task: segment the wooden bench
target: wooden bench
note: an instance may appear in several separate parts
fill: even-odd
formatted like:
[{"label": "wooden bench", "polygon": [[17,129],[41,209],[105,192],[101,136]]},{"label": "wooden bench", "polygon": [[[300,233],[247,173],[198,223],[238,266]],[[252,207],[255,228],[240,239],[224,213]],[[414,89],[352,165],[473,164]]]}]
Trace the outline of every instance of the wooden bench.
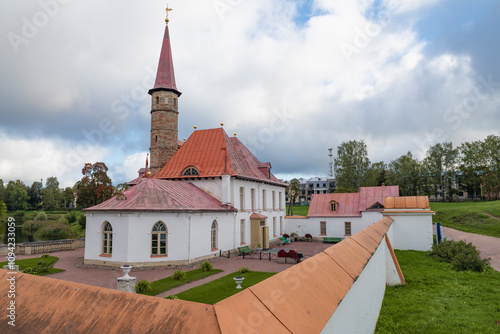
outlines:
[{"label": "wooden bench", "polygon": [[255,251],[251,249],[247,246],[241,246],[243,247],[238,247],[239,253],[239,255],[251,254]]},{"label": "wooden bench", "polygon": [[343,239],[344,238],[336,237],[327,237],[323,238],[323,243],[337,243],[342,241]]}]

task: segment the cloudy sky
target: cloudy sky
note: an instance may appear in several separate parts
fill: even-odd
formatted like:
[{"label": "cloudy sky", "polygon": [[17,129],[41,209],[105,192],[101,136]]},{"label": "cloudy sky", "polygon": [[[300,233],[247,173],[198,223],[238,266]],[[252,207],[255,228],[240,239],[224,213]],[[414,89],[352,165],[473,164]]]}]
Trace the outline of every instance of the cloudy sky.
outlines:
[{"label": "cloudy sky", "polygon": [[[348,140],[363,140],[367,143],[370,160],[390,162],[409,151],[422,159],[428,146],[439,142],[452,141],[456,146],[465,141],[481,140],[490,134],[500,134],[500,20],[500,1],[430,0],[398,1],[342,0],[171,0],[170,28],[177,86],[182,93],[179,103],[179,139],[190,137],[195,124],[200,129],[219,127],[222,121],[229,135],[235,134],[263,161],[271,161],[275,175],[284,178],[328,175],[328,150]],[[20,179],[27,184],[56,175],[62,186],[72,186],[80,177],[84,162],[105,161],[114,185],[135,178],[137,170],[143,166],[149,146],[150,100],[147,90],[153,86],[165,24],[165,1],[71,0],[3,0],[0,5],[0,84],[0,176],[4,181]]]}]

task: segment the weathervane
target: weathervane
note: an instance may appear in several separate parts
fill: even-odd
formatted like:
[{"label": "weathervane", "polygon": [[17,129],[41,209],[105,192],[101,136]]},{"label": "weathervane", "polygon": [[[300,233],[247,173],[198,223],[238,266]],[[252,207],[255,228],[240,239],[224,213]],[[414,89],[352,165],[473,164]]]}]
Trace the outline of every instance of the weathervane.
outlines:
[{"label": "weathervane", "polygon": [[166,17],[165,21],[167,25],[169,22],[169,12],[173,10],[174,9],[169,8],[168,5],[167,3],[166,13]]}]

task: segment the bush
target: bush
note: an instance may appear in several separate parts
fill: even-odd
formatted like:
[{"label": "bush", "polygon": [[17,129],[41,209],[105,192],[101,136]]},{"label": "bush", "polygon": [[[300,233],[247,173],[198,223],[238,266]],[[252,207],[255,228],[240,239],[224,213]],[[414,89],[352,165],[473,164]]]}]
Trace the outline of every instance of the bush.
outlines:
[{"label": "bush", "polygon": [[25,221],[22,226],[24,228],[22,229],[27,229],[31,231],[35,231],[39,229],[42,225],[43,227],[43,223],[42,221],[28,220],[30,221]]},{"label": "bush", "polygon": [[452,264],[454,270],[459,271],[465,271],[469,270],[471,271],[482,272],[489,264],[490,259],[480,259],[480,253],[472,243],[467,244],[463,241],[456,242],[452,240],[446,239],[439,244],[434,244],[429,254],[438,258],[442,261],[447,262]]},{"label": "bush", "polygon": [[152,290],[152,287],[151,282],[150,282],[146,279],[142,279],[138,281],[135,288],[136,293],[144,293],[148,292]]},{"label": "bush", "polygon": [[86,227],[86,217],[84,214],[79,216],[77,221],[79,225],[80,225],[82,229],[85,229]]},{"label": "bush", "polygon": [[47,216],[45,212],[42,211],[38,213],[35,218],[35,221],[47,221]]},{"label": "bush", "polygon": [[164,298],[167,299],[171,299],[169,300],[179,299],[177,295],[170,295]]},{"label": "bush", "polygon": [[40,257],[43,258],[47,258],[50,256],[48,254],[44,254]]},{"label": "bush", "polygon": [[66,239],[74,237],[75,233],[72,231],[71,227],[66,224],[59,222],[55,222],[51,223],[44,224],[41,228],[39,228],[37,232],[38,236],[47,240],[51,240]]},{"label": "bush", "polygon": [[211,270],[212,270],[213,266],[209,261],[206,261],[202,263],[200,267],[202,271],[207,271],[207,272]]},{"label": "bush", "polygon": [[246,268],[247,267],[243,267],[239,269],[240,274],[241,273],[245,273],[250,272],[250,269]]},{"label": "bush", "polygon": [[174,280],[182,280],[186,279],[186,273],[180,269],[176,271],[175,270],[173,277]]},{"label": "bush", "polygon": [[39,272],[38,268],[34,267],[29,267],[27,268],[22,272],[26,274],[31,274],[35,275],[39,273]]},{"label": "bush", "polygon": [[80,215],[78,211],[72,211],[65,216],[65,217],[68,223],[71,224],[72,224],[78,221]]}]

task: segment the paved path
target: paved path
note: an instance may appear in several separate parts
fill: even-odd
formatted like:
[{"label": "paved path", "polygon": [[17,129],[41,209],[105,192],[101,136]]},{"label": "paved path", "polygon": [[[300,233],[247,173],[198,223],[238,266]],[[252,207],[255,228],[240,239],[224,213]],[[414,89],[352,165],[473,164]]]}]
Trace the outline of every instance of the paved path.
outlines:
[{"label": "paved path", "polygon": [[446,227],[442,227],[444,236],[457,241],[463,240],[467,242],[467,243],[471,242],[481,253],[481,258],[491,258],[490,264],[495,270],[500,271],[500,238],[493,237],[470,233],[465,232]]},{"label": "paved path", "polygon": [[[59,261],[55,264],[54,268],[64,269],[64,272],[48,275],[46,277],[113,289],[117,289],[117,278],[123,276],[123,272],[118,267],[114,270],[108,269],[84,269],[74,266],[84,255],[84,247],[73,251],[65,251],[50,253],[50,255],[58,257]],[[242,267],[246,267],[253,271],[279,272],[289,268],[293,264],[278,264],[275,259],[270,261],[266,259],[250,258],[238,256],[240,257],[222,258],[215,258],[211,260],[214,268],[223,270],[223,272],[213,275],[204,279],[192,282],[164,292],[156,296],[161,297],[177,294],[183,291],[208,282],[236,271]],[[277,245],[271,246],[278,248],[293,249],[304,254],[306,258],[316,254],[333,245],[319,242],[292,242],[291,244],[280,247]],[[138,278],[136,280],[145,279],[153,281],[173,275],[174,271],[178,269],[168,268],[170,269],[158,269],[138,271],[132,270],[130,276]],[[34,255],[20,255],[16,256],[17,260],[28,258],[38,257],[42,254]],[[199,264],[182,269],[185,271],[198,268]]]}]

